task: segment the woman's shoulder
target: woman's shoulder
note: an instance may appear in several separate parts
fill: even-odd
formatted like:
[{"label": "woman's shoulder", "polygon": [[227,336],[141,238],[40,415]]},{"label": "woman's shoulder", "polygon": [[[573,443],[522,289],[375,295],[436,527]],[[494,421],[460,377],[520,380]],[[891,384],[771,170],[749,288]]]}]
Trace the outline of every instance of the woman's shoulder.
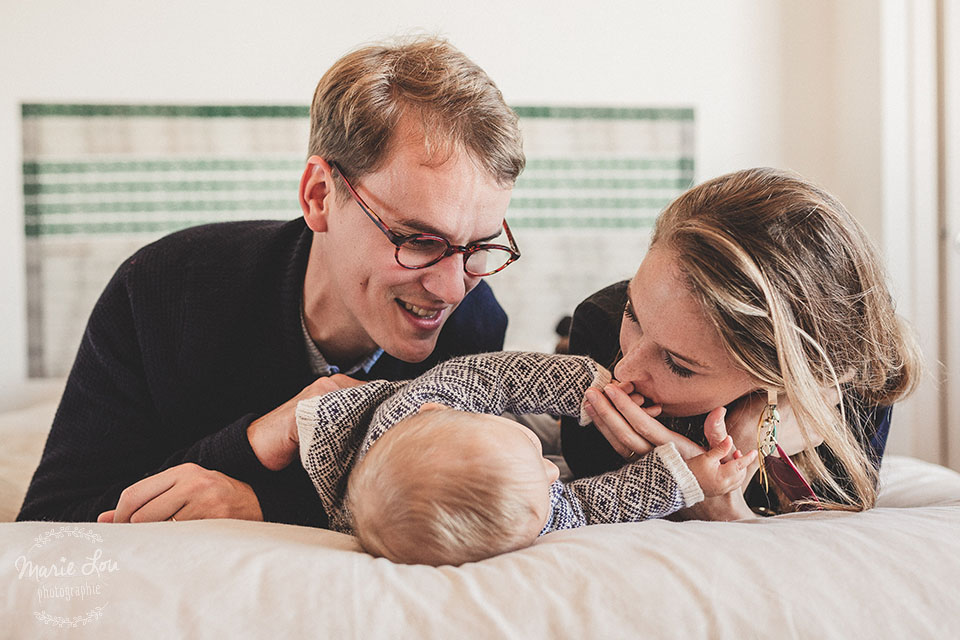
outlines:
[{"label": "woman's shoulder", "polygon": [[578,315],[599,313],[615,318],[619,322],[626,300],[629,281],[625,280],[607,286],[584,299],[577,307],[574,314],[574,320]]},{"label": "woman's shoulder", "polygon": [[623,310],[626,301],[628,281],[621,281],[608,286],[589,296],[578,305],[574,313],[571,329],[569,350],[571,354],[590,356],[607,367],[615,361],[619,352],[619,333]]}]

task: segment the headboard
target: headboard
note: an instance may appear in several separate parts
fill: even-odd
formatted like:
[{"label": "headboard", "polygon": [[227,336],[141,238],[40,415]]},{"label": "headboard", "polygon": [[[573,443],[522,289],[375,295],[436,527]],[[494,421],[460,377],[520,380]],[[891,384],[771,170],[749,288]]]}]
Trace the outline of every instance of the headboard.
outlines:
[{"label": "headboard", "polygon": [[[87,318],[97,297],[119,263],[137,248],[174,230],[207,222],[260,218],[291,219],[300,215],[296,193],[305,158],[309,124],[306,106],[228,106],[23,104],[22,108],[29,362],[30,377],[63,376],[68,372]],[[507,216],[523,254],[521,262],[488,280],[511,318],[506,347],[551,351],[555,342],[554,325],[585,296],[608,283],[631,276],[644,252],[653,220],[666,203],[692,184],[694,173],[694,111],[688,108],[606,108],[518,106],[528,164],[517,184]]]}]

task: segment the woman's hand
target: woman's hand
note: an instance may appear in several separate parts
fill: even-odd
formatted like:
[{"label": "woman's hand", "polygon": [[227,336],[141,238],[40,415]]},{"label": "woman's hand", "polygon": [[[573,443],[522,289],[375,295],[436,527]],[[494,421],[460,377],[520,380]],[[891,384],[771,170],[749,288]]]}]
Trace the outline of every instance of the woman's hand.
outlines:
[{"label": "woman's hand", "polygon": [[706,499],[697,504],[677,512],[672,519],[685,520],[734,521],[757,517],[746,503],[742,491],[735,490],[722,495]]},{"label": "woman's hand", "polygon": [[[733,437],[735,445],[745,453],[757,448],[757,432],[761,415],[767,406],[767,395],[765,391],[759,391],[740,398],[731,405],[728,417],[728,432]],[[784,452],[789,456],[819,445],[824,441],[813,433],[815,439],[809,442],[804,439],[795,415],[785,393],[778,395],[778,410],[781,420],[777,435],[777,440]],[[834,389],[826,389],[823,394],[829,399],[836,398]]]},{"label": "woman's hand", "polygon": [[655,419],[661,413],[660,405],[644,406],[645,399],[634,391],[632,383],[615,381],[607,385],[601,393],[594,389],[589,389],[585,395],[585,409],[595,425],[611,445],[624,459],[631,461],[657,447],[672,441],[684,459],[705,453],[704,449],[689,439],[672,431]]}]

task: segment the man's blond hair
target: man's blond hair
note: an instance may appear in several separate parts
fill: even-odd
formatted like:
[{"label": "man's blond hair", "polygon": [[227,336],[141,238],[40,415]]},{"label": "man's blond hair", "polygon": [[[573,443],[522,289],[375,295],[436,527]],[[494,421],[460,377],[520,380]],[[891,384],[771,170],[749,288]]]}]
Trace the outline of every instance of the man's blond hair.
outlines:
[{"label": "man's blond hair", "polygon": [[352,516],[353,528],[363,549],[373,555],[408,564],[457,565],[486,558],[527,546],[532,543],[539,531],[532,532],[538,505],[532,503],[530,488],[537,480],[529,459],[508,450],[498,452],[483,444],[482,433],[491,417],[449,409],[436,409],[415,414],[397,424],[379,439],[349,477],[347,507]]},{"label": "man's blond hair", "polygon": [[525,164],[518,118],[505,102],[500,91],[484,71],[447,41],[433,37],[415,37],[362,47],[342,57],[324,75],[317,86],[312,103],[309,153],[335,163],[354,181],[379,168],[388,155],[401,119],[411,118],[420,125],[429,157],[439,165],[455,151],[464,150],[503,187],[512,187]]}]

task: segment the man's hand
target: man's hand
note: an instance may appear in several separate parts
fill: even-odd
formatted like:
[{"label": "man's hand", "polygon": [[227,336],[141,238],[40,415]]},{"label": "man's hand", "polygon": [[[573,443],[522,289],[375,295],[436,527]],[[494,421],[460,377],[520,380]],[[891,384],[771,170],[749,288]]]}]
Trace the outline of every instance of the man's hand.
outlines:
[{"label": "man's hand", "polygon": [[319,378],[304,389],[296,396],[264,416],[252,422],[247,429],[247,435],[254,453],[263,466],[273,472],[286,468],[299,454],[299,439],[296,421],[296,406],[301,400],[317,396],[343,388],[357,386],[364,383],[340,373],[332,376]]},{"label": "man's hand", "polygon": [[148,477],[132,485],[123,491],[115,509],[100,514],[98,522],[130,523],[163,521],[168,519],[185,520],[227,518],[262,521],[263,517],[259,502],[252,488],[247,484],[216,471],[209,470],[193,463],[185,463]]}]

